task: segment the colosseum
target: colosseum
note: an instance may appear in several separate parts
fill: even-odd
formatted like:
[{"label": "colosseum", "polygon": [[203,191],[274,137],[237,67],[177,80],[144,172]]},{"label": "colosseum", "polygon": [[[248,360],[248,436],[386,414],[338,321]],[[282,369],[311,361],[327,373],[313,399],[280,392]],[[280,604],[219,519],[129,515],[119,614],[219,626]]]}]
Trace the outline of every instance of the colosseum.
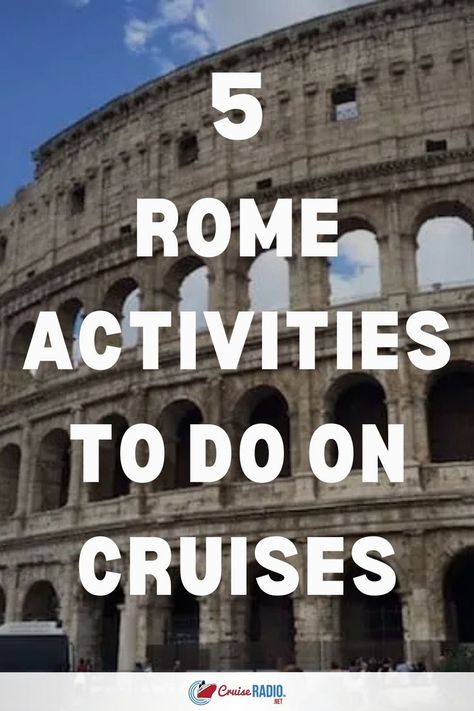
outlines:
[{"label": "colosseum", "polygon": [[[0,356],[3,372],[0,411],[0,618],[4,621],[61,619],[79,657],[90,658],[96,670],[130,670],[136,660],[151,659],[156,670],[169,670],[178,658],[185,669],[274,669],[281,659],[292,659],[304,669],[317,670],[362,654],[433,660],[444,649],[474,641],[474,501],[471,488],[474,454],[473,236],[474,216],[474,8],[471,0],[382,0],[289,27],[206,57],[116,99],[50,139],[35,152],[36,176],[0,213]],[[318,340],[316,372],[297,370],[295,335],[281,336],[279,371],[262,371],[258,366],[258,337],[249,340],[238,372],[219,372],[205,330],[198,335],[198,370],[179,371],[177,330],[167,335],[159,371],[142,371],[140,343],[132,329],[124,330],[122,359],[113,370],[93,373],[77,358],[77,331],[84,314],[104,308],[125,322],[131,304],[147,310],[178,310],[190,302],[219,311],[230,326],[238,310],[258,309],[259,288],[272,284],[280,309],[315,310],[350,308],[356,315],[368,310],[396,310],[403,321],[413,312],[433,307],[449,319],[450,366],[433,373],[416,371],[406,359],[409,341],[401,337],[399,371],[336,371],[334,327]],[[127,596],[127,583],[105,598],[90,597],[79,584],[78,557],[83,543],[94,534],[117,540],[126,558],[129,536],[160,535],[175,546],[182,535],[246,535],[251,543],[269,535],[284,535],[304,547],[307,535],[344,535],[347,546],[366,533],[385,535],[396,549],[397,589],[383,598],[367,598],[356,591],[349,564],[344,597],[266,597],[255,584],[256,565],[249,565],[250,596],[232,599],[225,587],[210,597],[192,598],[175,575],[172,598]],[[169,197],[184,216],[194,200],[212,195],[226,202],[237,228],[239,198],[254,196],[265,218],[279,197],[338,197],[340,244],[364,238],[367,289],[337,291],[338,282],[351,283],[332,261],[274,258],[271,274],[257,270],[272,253],[241,259],[233,248],[209,263],[190,253],[182,226],[180,258],[136,259],[136,197]],[[250,423],[265,422],[278,427],[286,446],[284,472],[274,483],[259,486],[247,481],[234,461],[231,474],[218,483],[189,487],[189,425],[200,422],[219,423],[235,441]],[[213,71],[261,71],[264,124],[256,138],[243,142],[226,141],[215,132],[210,80]],[[368,422],[405,424],[405,483],[360,486],[360,425]],[[137,422],[156,423],[168,444],[165,471],[153,486],[131,484],[121,469],[118,450],[125,427]],[[344,424],[355,441],[354,473],[339,485],[318,485],[307,461],[309,433],[324,421]],[[73,371],[59,371],[49,363],[34,373],[21,369],[40,310],[56,310],[76,365]],[[69,439],[70,423],[112,423],[114,440],[101,448],[101,482],[82,484],[82,444]],[[447,270],[430,277],[437,263]]]}]

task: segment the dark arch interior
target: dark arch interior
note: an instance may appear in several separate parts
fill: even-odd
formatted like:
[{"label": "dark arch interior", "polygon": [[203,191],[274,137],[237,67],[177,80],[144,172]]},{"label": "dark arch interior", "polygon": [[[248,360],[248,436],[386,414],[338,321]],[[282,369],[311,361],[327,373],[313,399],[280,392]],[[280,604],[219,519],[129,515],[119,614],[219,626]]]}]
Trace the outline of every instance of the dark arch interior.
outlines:
[{"label": "dark arch interior", "polygon": [[31,374],[22,369],[32,338],[35,326],[33,322],[27,322],[20,327],[15,334],[11,342],[7,357],[8,369],[14,381],[22,381],[28,378]]},{"label": "dark arch interior", "polygon": [[33,507],[35,511],[45,511],[60,508],[67,504],[70,478],[70,439],[65,430],[55,429],[43,438],[39,448],[36,469],[35,489],[33,500]]},{"label": "dark arch interior", "polygon": [[451,641],[463,643],[474,643],[474,547],[456,555],[447,571],[444,582],[444,594],[447,638]]},{"label": "dark arch interior", "polygon": [[466,366],[452,369],[439,377],[432,386],[429,392],[427,402],[427,411],[428,429],[431,458],[433,462],[464,461],[474,461],[474,368]]},{"label": "dark arch interior", "polygon": [[3,625],[5,621],[6,603],[6,597],[3,588],[0,587],[0,625]]},{"label": "dark arch interior", "polygon": [[171,604],[170,642],[176,644],[198,644],[199,640],[199,604],[196,598],[185,589],[181,581],[176,584],[173,592]]},{"label": "dark arch interior", "polygon": [[362,469],[362,424],[375,424],[386,443],[388,436],[388,421],[384,390],[378,382],[370,378],[365,378],[349,385],[340,392],[334,404],[334,422],[345,428],[349,433],[352,439],[354,447],[354,458],[353,469]]},{"label": "dark arch interior", "polygon": [[22,621],[54,621],[58,619],[59,607],[59,601],[55,590],[51,583],[47,581],[40,581],[33,584],[27,593],[23,604],[22,617]]},{"label": "dark arch interior", "polygon": [[403,658],[403,648],[404,644],[401,602],[397,587],[387,595],[381,596],[367,596],[360,592],[353,582],[354,577],[365,575],[372,580],[378,580],[377,576],[359,568],[353,562],[346,564],[344,579],[344,594],[341,600],[341,618],[342,652],[346,663],[359,657],[374,657],[379,660],[389,656],[395,661]]},{"label": "dark arch interior", "polygon": [[[294,661],[295,651],[294,641],[295,629],[293,602],[291,596],[271,596],[262,591],[257,582],[258,577],[268,574],[268,571],[259,566],[249,566],[249,589],[247,623],[248,652],[247,657],[251,668],[260,669],[270,668],[274,669],[280,668]],[[271,572],[271,577],[276,581],[280,580],[281,576]]]},{"label": "dark arch interior", "polygon": [[90,501],[98,501],[110,499],[128,495],[130,490],[130,481],[122,469],[120,458],[120,445],[123,436],[128,427],[128,423],[126,419],[119,415],[115,414],[102,419],[101,423],[112,424],[112,440],[101,442],[99,449],[99,467],[100,479],[98,483],[90,484]]},{"label": "dark arch interior", "polygon": [[116,671],[118,666],[119,641],[121,612],[120,607],[124,602],[124,594],[122,589],[119,585],[113,592],[103,598],[101,624],[100,647],[100,653],[102,664],[102,671],[107,672]]},{"label": "dark arch interior", "polygon": [[159,428],[164,437],[166,458],[163,472],[158,481],[158,485],[164,488],[185,488],[193,486],[190,482],[190,464],[191,458],[190,429],[191,425],[203,423],[202,411],[192,402],[184,400],[172,404],[164,411]]},{"label": "dark arch interior", "polygon": [[20,448],[14,444],[8,444],[0,453],[0,519],[5,519],[14,514],[16,506],[21,455]]},{"label": "dark arch interior", "polygon": [[[279,432],[282,438],[284,446],[284,460],[280,477],[287,477],[291,475],[290,423],[288,405],[286,399],[278,392],[272,389],[265,389],[250,394],[250,401],[248,405],[248,419],[247,426],[262,423],[271,425]],[[259,466],[263,466],[267,463],[269,454],[267,444],[261,440],[256,447],[256,461]]]}]

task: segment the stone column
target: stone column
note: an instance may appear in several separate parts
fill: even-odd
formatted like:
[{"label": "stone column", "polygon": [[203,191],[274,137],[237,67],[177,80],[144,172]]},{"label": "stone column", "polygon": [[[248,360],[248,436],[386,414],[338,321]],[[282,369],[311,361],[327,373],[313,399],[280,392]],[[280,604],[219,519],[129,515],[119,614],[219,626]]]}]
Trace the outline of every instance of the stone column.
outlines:
[{"label": "stone column", "polygon": [[27,420],[23,423],[21,439],[21,454],[18,485],[16,510],[14,515],[17,520],[17,531],[19,532],[22,528],[24,523],[24,519],[27,513],[33,487],[32,456],[32,431],[31,422]]},{"label": "stone column", "polygon": [[144,660],[137,658],[137,633],[138,611],[138,597],[129,595],[125,600],[124,604],[118,606],[120,613],[119,642],[118,663],[118,672],[128,672],[133,671],[135,663],[138,661],[143,662]]},{"label": "stone column", "polygon": [[418,392],[414,394],[412,402],[412,408],[414,424],[414,450],[416,453],[416,459],[420,465],[427,464],[430,460],[427,419],[426,416],[426,400],[424,395]]},{"label": "stone column", "polygon": [[16,621],[19,616],[19,604],[17,587],[18,577],[18,568],[15,564],[8,569],[7,588],[5,592],[6,596],[5,623]]},{"label": "stone column", "polygon": [[333,618],[332,603],[330,598],[309,596],[302,594],[293,597],[295,628],[295,645],[296,663],[306,671],[323,671],[330,668],[330,664],[334,659],[335,636],[333,632]]},{"label": "stone column", "polygon": [[392,256],[391,251],[391,244],[387,233],[380,235],[376,235],[379,255],[380,280],[381,284],[381,296],[386,297],[396,292],[399,288],[394,277],[396,276],[396,270],[393,269],[393,265],[391,261]]},{"label": "stone column", "polygon": [[219,597],[215,594],[208,596],[199,598],[199,648],[200,656],[206,668],[216,671],[220,669],[220,614]]},{"label": "stone column", "polygon": [[423,531],[418,531],[411,536],[409,541],[410,557],[409,577],[406,582],[409,586],[401,592],[402,606],[402,614],[405,644],[405,653],[408,660],[414,662],[423,660],[430,666],[439,657],[439,642],[435,640],[432,618],[431,594],[428,586],[426,556],[426,547],[425,535]]},{"label": "stone column", "polygon": [[230,575],[231,561],[228,553],[223,557],[222,570],[222,583],[218,589],[219,605],[219,630],[220,664],[221,670],[228,670],[243,669],[246,661],[247,619],[249,600],[248,596],[231,596],[230,589]]},{"label": "stone column", "polygon": [[[223,400],[223,380],[221,374],[215,374],[207,379],[206,386],[207,396],[207,407],[205,415],[205,421],[218,425],[224,428],[227,433],[232,437],[232,429],[225,425],[222,414],[223,408],[222,402]],[[232,478],[233,466],[232,461],[229,470],[224,478],[217,482],[204,484],[213,500],[218,499],[222,505],[227,499],[228,485]]]},{"label": "stone column", "polygon": [[[147,422],[147,393],[145,389],[140,387],[133,387],[130,392],[130,403],[129,407],[130,417],[129,425],[139,424]],[[143,484],[131,482],[130,487],[130,494],[136,498],[138,513],[143,513],[146,508],[146,496],[147,490],[153,486],[153,482],[149,484]],[[148,449],[146,443],[142,440],[137,444],[136,453],[136,458],[139,465],[144,466],[148,460]]]},{"label": "stone column", "polygon": [[416,241],[411,235],[404,233],[400,218],[400,206],[398,196],[394,195],[387,204],[386,211],[386,231],[389,236],[388,242],[387,263],[382,267],[382,271],[387,270],[387,279],[386,284],[388,291],[383,294],[392,296],[416,292]]},{"label": "stone column", "polygon": [[[296,256],[289,261],[290,267],[290,310],[326,310],[330,301],[329,270],[329,263],[326,257],[306,257]],[[301,235],[301,220],[300,209],[298,206],[293,215],[293,235]]]},{"label": "stone column", "polygon": [[165,647],[168,641],[169,634],[171,623],[171,612],[172,604],[171,597],[163,596],[158,596],[151,590],[147,611],[145,623],[146,627],[146,656],[150,657],[154,665],[154,671],[168,671],[170,660],[165,658],[163,665],[160,653]]},{"label": "stone column", "polygon": [[63,576],[64,584],[60,592],[60,603],[59,618],[62,622],[64,628],[69,635],[73,631],[73,619],[75,612],[75,589],[78,578],[78,573],[77,562],[74,557],[64,562],[63,571]]},{"label": "stone column", "polygon": [[[77,522],[78,514],[81,503],[81,499],[83,479],[83,442],[78,440],[71,440],[70,459],[70,475],[69,492],[67,506],[71,513],[71,523]],[[75,405],[71,411],[71,419],[74,424],[84,424],[84,412],[81,405]]]},{"label": "stone column", "polygon": [[[295,420],[291,433],[291,449],[294,454],[292,458],[292,474],[296,480],[296,495],[299,500],[308,502],[315,498],[317,481],[311,470],[309,462],[309,445],[313,429],[316,425],[312,410],[312,384],[311,379],[314,374],[309,371],[301,371],[299,375],[298,404],[298,416]],[[319,417],[315,421],[319,423]]]}]

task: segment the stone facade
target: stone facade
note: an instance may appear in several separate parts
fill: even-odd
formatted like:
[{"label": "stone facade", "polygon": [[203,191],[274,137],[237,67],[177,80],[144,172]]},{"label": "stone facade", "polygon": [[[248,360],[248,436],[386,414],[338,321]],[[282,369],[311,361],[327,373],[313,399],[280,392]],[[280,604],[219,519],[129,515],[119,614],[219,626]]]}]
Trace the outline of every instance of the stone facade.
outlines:
[{"label": "stone facade", "polygon": [[[181,280],[203,262],[190,256],[181,225],[182,248],[178,259],[135,259],[136,197],[166,197],[176,202],[183,216],[195,200],[208,195],[225,200],[236,221],[239,197],[256,197],[263,214],[269,214],[277,197],[338,197],[340,232],[369,227],[378,237],[382,287],[381,297],[349,306],[355,314],[371,309],[398,310],[402,316],[434,307],[449,319],[452,360],[464,368],[474,360],[473,333],[474,285],[422,293],[417,287],[417,230],[428,219],[442,216],[459,217],[474,225],[474,9],[470,0],[386,0],[291,27],[203,59],[119,98],[54,137],[36,152],[37,178],[0,211],[0,349],[2,398],[0,404],[0,488],[4,492],[0,528],[0,599],[6,621],[45,616],[49,604],[61,618],[80,656],[92,658],[96,667],[127,669],[157,649],[158,666],[166,669],[185,647],[199,644],[201,666],[243,668],[247,653],[266,640],[248,633],[248,608],[231,600],[224,586],[216,597],[183,603],[182,613],[150,594],[145,600],[117,596],[107,602],[89,599],[78,582],[77,561],[81,545],[93,534],[109,535],[126,551],[129,535],[160,535],[176,545],[180,535],[246,535],[251,543],[267,535],[285,535],[304,548],[306,535],[344,535],[348,545],[368,532],[386,536],[395,546],[402,634],[406,655],[433,655],[449,637],[445,577],[454,558],[474,544],[471,460],[431,461],[429,395],[439,375],[414,371],[403,354],[409,344],[402,338],[400,371],[369,374],[383,389],[388,422],[406,424],[406,484],[362,486],[356,474],[339,486],[317,486],[307,462],[308,435],[318,424],[334,420],[335,399],[351,385],[367,383],[360,374],[344,375],[336,370],[334,328],[318,339],[318,371],[307,374],[296,370],[294,336],[281,339],[279,372],[263,372],[256,367],[255,346],[247,346],[239,373],[218,373],[205,333],[199,336],[199,366],[197,372],[179,372],[177,333],[169,335],[159,372],[141,371],[140,346],[128,349],[115,369],[99,374],[79,365],[72,373],[43,368],[34,376],[20,370],[38,311],[57,310],[72,346],[73,322],[80,308],[87,312],[103,308],[120,315],[125,297],[139,287],[144,310],[176,309]],[[99,497],[81,482],[81,444],[63,442],[71,422],[98,422],[113,415],[118,430],[123,422],[169,423],[172,441],[182,413],[176,403],[192,403],[204,421],[219,423],[235,438],[261,394],[282,396],[288,409],[291,474],[261,489],[239,477],[238,466],[220,485],[113,488]],[[258,137],[240,144],[223,140],[212,126],[211,71],[262,71],[264,123]],[[294,640],[292,654],[306,668],[326,667],[332,658],[347,656],[341,600],[308,598],[301,594],[291,600]],[[248,260],[240,259],[233,247],[209,264],[209,302],[231,325],[237,311],[248,308]],[[290,262],[291,309],[313,310],[328,308],[328,266],[322,261],[293,258]],[[337,121],[337,98],[346,92],[353,116]]]}]

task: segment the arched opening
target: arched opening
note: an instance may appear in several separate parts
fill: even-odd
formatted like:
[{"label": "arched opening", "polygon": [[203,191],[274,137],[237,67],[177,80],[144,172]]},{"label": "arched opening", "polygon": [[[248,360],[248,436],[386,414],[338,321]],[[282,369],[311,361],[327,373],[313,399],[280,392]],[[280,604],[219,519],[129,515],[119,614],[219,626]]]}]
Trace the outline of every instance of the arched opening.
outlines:
[{"label": "arched opening", "polygon": [[474,461],[474,455],[474,375],[474,366],[469,363],[453,363],[442,372],[438,373],[431,385],[427,398],[427,413],[428,431],[431,461],[438,463],[453,461]]},{"label": "arched opening", "polygon": [[290,307],[290,270],[288,260],[284,257],[279,257],[274,249],[261,252],[252,263],[248,273],[249,283],[249,290],[250,310],[258,312],[263,311],[287,311]]},{"label": "arched opening", "polygon": [[172,312],[174,323],[177,323],[178,314],[185,311],[196,312],[196,327],[198,331],[206,330],[206,324],[203,312],[209,310],[209,289],[210,273],[209,269],[202,259],[194,255],[190,255],[178,260],[167,273],[164,280],[165,293],[167,297],[165,307]]},{"label": "arched opening", "polygon": [[[289,407],[286,398],[275,388],[267,386],[260,386],[247,392],[238,403],[236,409],[236,422],[239,432],[235,433],[238,437],[250,426],[261,423],[273,426],[279,433],[282,439],[284,447],[284,461],[279,477],[289,477],[291,473],[291,441]],[[267,444],[263,441],[258,441],[255,454],[257,464],[264,467],[267,462],[269,454]]]},{"label": "arched opening", "polygon": [[[354,229],[355,222],[338,237],[338,256],[329,259],[330,304],[333,305],[346,302],[358,301],[381,296],[381,283],[379,249],[376,235],[370,226],[360,222]],[[343,223],[340,228],[344,229]]]},{"label": "arched opening", "polygon": [[100,633],[100,655],[102,671],[107,672],[117,671],[118,663],[120,631],[121,613],[121,607],[124,602],[124,593],[120,585],[113,592],[103,598],[102,607],[102,615]]},{"label": "arched opening", "polygon": [[[277,596],[269,595],[262,591],[257,582],[257,578],[268,574],[267,570],[256,564],[249,566],[248,574],[249,594],[248,599],[247,630],[247,665],[253,669],[277,669],[282,670],[286,665],[294,662],[295,654],[295,627],[293,607],[293,601],[291,596]],[[272,579],[278,581],[282,579],[277,573],[270,573]]]},{"label": "arched opening", "polygon": [[31,378],[36,376],[37,371],[29,371],[23,370],[23,365],[33,336],[35,325],[33,322],[26,322],[17,330],[11,342],[7,355],[7,363],[8,379],[11,386],[25,386],[31,382]]},{"label": "arched opening", "polygon": [[354,578],[363,575],[374,581],[379,580],[378,576],[361,569],[351,561],[345,563],[344,586],[344,594],[341,600],[341,608],[340,627],[342,643],[342,662],[347,663],[360,657],[367,659],[373,657],[379,661],[387,657],[395,661],[404,659],[404,641],[401,600],[397,585],[394,590],[383,596],[369,596],[360,592],[353,582]]},{"label": "arched opening", "polygon": [[201,266],[196,269],[187,276],[181,283],[179,300],[180,304],[179,308],[180,312],[185,311],[194,311],[196,314],[196,326],[198,331],[204,331],[206,328],[204,313],[209,307],[208,303],[209,295],[209,269],[205,266]]},{"label": "arched opening", "polygon": [[199,641],[200,612],[198,600],[185,589],[176,570],[171,570],[172,594],[170,598],[165,598],[154,597],[149,609],[148,629],[149,633],[149,644],[147,650],[147,655],[152,662],[153,669],[159,671],[170,671],[178,661],[182,671],[201,668],[203,660],[200,652]]},{"label": "arched opening", "polygon": [[190,482],[190,461],[191,457],[190,436],[190,426],[196,424],[202,424],[203,416],[199,407],[189,400],[182,400],[169,404],[160,415],[158,427],[164,439],[165,447],[165,461],[162,473],[157,481],[161,489],[171,489],[186,488],[193,485]]},{"label": "arched opening", "polygon": [[120,453],[120,447],[123,435],[128,428],[128,421],[122,416],[114,413],[102,419],[99,423],[112,425],[112,439],[107,441],[101,441],[99,447],[99,471],[100,473],[99,482],[87,485],[90,487],[90,501],[101,501],[120,497],[128,495],[130,491],[130,481],[124,472],[121,464]]},{"label": "arched opening", "polygon": [[56,592],[52,584],[48,581],[42,580],[34,583],[29,589],[24,599],[22,611],[22,621],[54,621],[58,620],[59,612],[59,600]]},{"label": "arched opening", "polygon": [[474,608],[473,604],[474,594],[474,548],[468,548],[454,556],[445,574],[444,583],[445,616],[447,640],[456,643],[474,644]]},{"label": "arched opening", "polygon": [[[112,285],[105,296],[103,308],[114,315],[120,323],[122,333],[121,337],[113,336],[106,337],[104,343],[112,345],[120,345],[125,349],[135,347],[139,340],[139,330],[130,326],[130,313],[133,311],[139,311],[141,306],[141,296],[139,286],[135,280],[129,277],[121,279]],[[104,349],[100,347],[100,352]]]},{"label": "arched opening", "polygon": [[81,360],[79,345],[79,335],[82,322],[85,316],[85,311],[81,302],[77,299],[70,299],[59,307],[57,312],[58,318],[67,347],[74,367],[76,367],[80,364]]},{"label": "arched opening", "polygon": [[388,443],[388,417],[384,389],[376,379],[364,374],[350,374],[341,378],[335,383],[329,396],[332,401],[332,422],[345,428],[351,436],[354,448],[353,470],[358,470],[362,468],[362,425],[367,424],[376,425],[384,441]]},{"label": "arched opening", "polygon": [[0,587],[0,626],[4,624],[5,620],[6,604],[6,597],[3,588]]},{"label": "arched opening", "polygon": [[419,230],[417,236],[417,273],[418,287],[423,290],[437,290],[474,282],[474,246],[473,217],[468,209],[461,204],[449,203],[430,206],[419,218]]},{"label": "arched opening", "polygon": [[199,643],[199,604],[196,598],[187,591],[180,579],[175,585],[173,591],[171,609],[171,620],[169,641],[173,644],[182,645],[195,645]]},{"label": "arched opening", "polygon": [[0,453],[0,520],[4,520],[13,515],[16,509],[21,452],[19,447],[14,444],[9,444],[2,449]]},{"label": "arched opening", "polygon": [[33,511],[46,511],[61,508],[67,504],[70,479],[70,439],[66,431],[59,429],[54,429],[42,439],[39,447],[36,468],[33,497]]}]

